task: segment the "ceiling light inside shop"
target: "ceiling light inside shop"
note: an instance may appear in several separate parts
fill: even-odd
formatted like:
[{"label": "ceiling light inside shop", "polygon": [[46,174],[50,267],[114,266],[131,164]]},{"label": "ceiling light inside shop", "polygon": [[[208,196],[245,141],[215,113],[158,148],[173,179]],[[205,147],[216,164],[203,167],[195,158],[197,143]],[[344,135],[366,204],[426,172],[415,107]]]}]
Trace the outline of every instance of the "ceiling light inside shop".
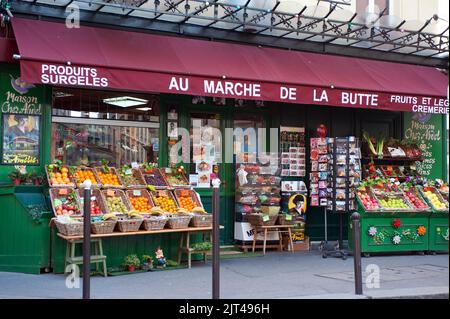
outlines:
[{"label": "ceiling light inside shop", "polygon": [[120,97],[103,99],[103,102],[107,104],[113,105],[126,108],[127,107],[131,107],[141,105],[146,105],[148,102],[148,100],[131,97],[127,96],[124,96]]},{"label": "ceiling light inside shop", "polygon": [[54,92],[54,97],[57,98],[71,97],[75,95],[68,93],[59,91],[55,91],[57,92]]},{"label": "ceiling light inside shop", "polygon": [[143,107],[141,108],[136,108],[137,110],[144,111],[149,111],[153,109],[150,107]]}]

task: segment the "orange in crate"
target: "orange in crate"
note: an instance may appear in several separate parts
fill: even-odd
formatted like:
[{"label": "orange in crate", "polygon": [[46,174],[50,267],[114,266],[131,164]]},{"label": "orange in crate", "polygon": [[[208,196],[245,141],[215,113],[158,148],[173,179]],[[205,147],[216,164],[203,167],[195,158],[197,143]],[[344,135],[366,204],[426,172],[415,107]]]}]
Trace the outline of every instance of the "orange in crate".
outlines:
[{"label": "orange in crate", "polygon": [[189,211],[191,211],[197,206],[190,196],[189,195],[182,195],[177,199],[179,199],[179,203],[181,207]]},{"label": "orange in crate", "polygon": [[121,186],[121,184],[117,175],[113,173],[110,173],[98,172],[98,175],[101,183],[104,185]]},{"label": "orange in crate", "polygon": [[162,210],[167,212],[174,213],[177,211],[177,207],[174,200],[168,196],[163,196],[159,195],[154,197],[155,204],[161,208]]},{"label": "orange in crate", "polygon": [[139,212],[148,212],[151,210],[152,206],[150,203],[148,198],[141,196],[139,197],[129,197],[131,203],[134,209]]},{"label": "orange in crate", "polygon": [[74,176],[76,179],[78,185],[82,184],[83,183],[87,180],[89,180],[93,183],[91,184],[98,184],[97,180],[92,170],[87,170],[77,169],[76,174],[75,172]]}]

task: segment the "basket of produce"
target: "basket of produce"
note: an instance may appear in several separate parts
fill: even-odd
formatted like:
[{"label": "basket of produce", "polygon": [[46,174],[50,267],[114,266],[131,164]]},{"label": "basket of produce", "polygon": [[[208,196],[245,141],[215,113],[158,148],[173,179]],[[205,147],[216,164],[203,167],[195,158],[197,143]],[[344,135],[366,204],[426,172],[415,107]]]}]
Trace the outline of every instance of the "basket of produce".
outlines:
[{"label": "basket of produce", "polygon": [[80,206],[80,201],[77,193],[74,188],[65,187],[61,187],[57,188],[50,188],[49,191],[51,203],[55,216],[67,215],[70,216],[81,216],[82,214]]},{"label": "basket of produce", "polygon": [[276,223],[278,225],[293,225],[295,220],[293,215],[287,214],[282,213],[284,214],[279,214]]},{"label": "basket of produce", "polygon": [[168,215],[168,220],[166,226],[171,229],[181,229],[188,228],[192,217],[187,210],[186,210],[182,208],[178,208],[177,213],[169,214]]},{"label": "basket of produce", "polygon": [[140,228],[143,221],[142,215],[134,211],[127,214],[125,214],[117,216],[117,230],[120,232],[137,232]]},{"label": "basket of produce", "polygon": [[54,164],[45,165],[45,170],[49,186],[54,187],[75,187],[74,176],[73,176],[77,168],[71,166],[63,165],[57,163]]},{"label": "basket of produce", "polygon": [[103,167],[98,167],[93,170],[97,174],[99,182],[101,183],[103,188],[124,188],[123,183],[115,167],[101,166]]},{"label": "basket of produce", "polygon": [[430,206],[428,205],[416,187],[410,187],[403,190],[406,197],[409,201],[410,205],[417,211],[430,212],[431,210]]},{"label": "basket of produce", "polygon": [[189,182],[184,171],[184,169],[180,168],[166,168],[160,170],[161,174],[163,175],[169,186],[174,187],[190,187]]},{"label": "basket of produce", "polygon": [[176,213],[178,209],[178,204],[174,195],[171,191],[167,190],[154,190],[156,191],[151,191],[152,198],[155,205],[161,208],[164,212],[169,213]]},{"label": "basket of produce", "polygon": [[153,164],[143,164],[141,168],[140,167],[140,171],[147,185],[151,185],[157,189],[163,188],[167,188],[168,186],[167,182],[164,177],[161,173],[159,169]]},{"label": "basket of produce", "polygon": [[261,210],[263,214],[272,216],[277,215],[279,214],[281,207],[279,206],[268,206],[262,205],[261,208]]},{"label": "basket of produce", "polygon": [[106,213],[123,214],[127,213],[132,210],[131,204],[129,202],[123,190],[115,189],[110,189],[106,190],[101,190],[102,199],[106,210]]},{"label": "basket of produce", "polygon": [[164,229],[168,219],[165,215],[163,211],[160,207],[154,207],[150,210],[150,214],[142,214],[143,220],[144,218],[141,228],[148,231],[153,230],[159,230]]},{"label": "basket of produce", "polygon": [[184,208],[190,212],[195,208],[198,207],[203,207],[198,195],[194,190],[188,189],[177,189],[173,191],[180,207]]},{"label": "basket of produce", "polygon": [[74,174],[74,179],[76,184],[78,188],[82,188],[82,184],[87,180],[90,180],[92,183],[92,187],[95,188],[100,188],[101,184],[99,183],[97,175],[95,173],[93,168],[86,167],[82,166],[83,167],[77,167],[77,168]]},{"label": "basket of produce", "polygon": [[394,212],[399,211],[413,211],[413,209],[410,205],[409,202],[405,196],[401,193],[383,193],[385,194],[381,194],[375,195],[384,211],[390,211]]},{"label": "basket of produce", "polygon": [[131,166],[125,165],[120,169],[120,170],[119,174],[124,187],[129,188],[145,188],[148,186],[147,185],[141,173],[140,169],[134,168],[129,167]]},{"label": "basket of produce", "polygon": [[255,213],[253,214],[249,214],[245,215],[247,219],[248,222],[253,226],[274,226],[278,218],[278,215],[274,215],[272,216],[264,214],[259,213]]},{"label": "basket of produce", "polygon": [[93,217],[91,223],[91,232],[94,234],[108,234],[113,232],[117,223],[117,219],[115,214],[104,214],[106,215]]},{"label": "basket of produce", "polygon": [[73,218],[67,215],[61,215],[63,216],[58,216],[55,220],[55,224],[57,228],[59,233],[66,236],[83,236],[84,226],[83,222],[81,218]]},{"label": "basket of produce", "polygon": [[425,187],[421,188],[420,192],[422,193],[424,197],[433,209],[433,210],[441,212],[447,211],[448,213],[449,207],[449,202],[444,199],[441,194],[438,190],[437,188],[428,186],[430,187]]},{"label": "basket of produce", "polygon": [[192,217],[190,221],[190,226],[195,227],[211,227],[213,222],[213,215],[208,213],[201,207],[196,207],[191,211],[191,215]]},{"label": "basket of produce", "polygon": [[[98,216],[106,213],[105,203],[103,202],[101,193],[99,189],[92,189],[91,192],[91,216]],[[80,201],[80,207],[83,214],[84,212],[84,189],[80,188],[82,189],[78,189],[78,193]]]},{"label": "basket of produce", "polygon": [[147,190],[143,189],[131,189],[133,190],[128,190],[126,191],[126,195],[127,195],[131,205],[134,210],[140,213],[149,213],[151,210],[155,205],[150,194]]},{"label": "basket of produce", "polygon": [[361,206],[367,211],[379,211],[381,208],[381,206],[373,192],[369,187],[363,186],[359,188],[358,189],[356,195],[357,195],[357,199]]}]

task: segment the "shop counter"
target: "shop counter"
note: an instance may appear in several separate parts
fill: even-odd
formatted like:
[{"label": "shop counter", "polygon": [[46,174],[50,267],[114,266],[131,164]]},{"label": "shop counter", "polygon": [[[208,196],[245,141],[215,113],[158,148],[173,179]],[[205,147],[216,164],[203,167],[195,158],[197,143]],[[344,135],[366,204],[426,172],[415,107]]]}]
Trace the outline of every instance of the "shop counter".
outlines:
[{"label": "shop counter", "polygon": [[[367,212],[359,203],[358,210],[360,215],[361,231],[361,252],[368,256],[371,253],[417,251],[424,252],[429,250],[430,225],[430,220],[431,212]],[[352,239],[352,231],[349,231],[349,244],[352,248],[353,237]],[[351,219],[349,222],[349,229],[351,229]]]},{"label": "shop counter", "polygon": [[41,186],[16,186],[9,184],[0,184],[0,271],[7,271],[37,274],[50,271],[50,231],[48,227],[48,223],[52,215],[50,211],[45,193],[46,188]]},{"label": "shop counter", "polygon": [[448,212],[434,212],[430,215],[429,222],[429,250],[434,252],[439,251],[449,251],[449,216]]}]

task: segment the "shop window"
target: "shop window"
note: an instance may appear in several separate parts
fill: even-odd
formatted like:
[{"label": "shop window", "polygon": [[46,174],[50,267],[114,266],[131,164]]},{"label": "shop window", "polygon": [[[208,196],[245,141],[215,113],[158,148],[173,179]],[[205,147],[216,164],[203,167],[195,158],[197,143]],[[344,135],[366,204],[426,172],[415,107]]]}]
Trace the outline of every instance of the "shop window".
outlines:
[{"label": "shop window", "polygon": [[70,165],[99,165],[103,159],[114,165],[122,165],[134,162],[140,163],[147,162],[158,162],[159,136],[159,105],[157,96],[151,95],[132,94],[120,92],[109,92],[72,89],[54,89],[53,100],[52,147],[52,158],[57,158]]}]

